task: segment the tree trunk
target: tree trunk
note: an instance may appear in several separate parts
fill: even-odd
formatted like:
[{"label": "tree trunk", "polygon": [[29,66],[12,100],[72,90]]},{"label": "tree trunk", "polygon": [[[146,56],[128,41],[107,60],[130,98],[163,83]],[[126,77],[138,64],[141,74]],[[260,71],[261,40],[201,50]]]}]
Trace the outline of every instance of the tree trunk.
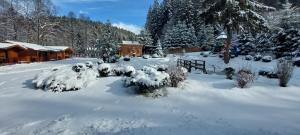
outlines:
[{"label": "tree trunk", "polygon": [[227,64],[229,63],[231,57],[230,56],[231,41],[232,39],[232,31],[230,26],[229,26],[225,29],[227,29],[227,40],[224,50],[225,50],[224,53],[224,63]]}]

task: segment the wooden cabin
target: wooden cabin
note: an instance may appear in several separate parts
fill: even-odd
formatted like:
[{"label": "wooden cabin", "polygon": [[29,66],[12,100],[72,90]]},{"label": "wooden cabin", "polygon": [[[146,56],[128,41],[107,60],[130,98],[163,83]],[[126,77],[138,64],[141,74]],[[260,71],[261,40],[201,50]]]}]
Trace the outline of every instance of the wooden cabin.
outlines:
[{"label": "wooden cabin", "polygon": [[21,55],[20,57],[19,52],[21,52],[27,49],[23,47],[15,44],[5,43],[0,43],[0,64],[8,64],[19,63],[21,60]]},{"label": "wooden cabin", "polygon": [[59,60],[68,58],[72,57],[73,51],[71,48],[63,46],[43,46],[35,44],[20,42],[12,41],[8,41],[8,40],[4,43],[0,43],[0,64],[4,64],[3,63],[7,64],[22,63],[39,62],[51,60]]},{"label": "wooden cabin", "polygon": [[143,51],[144,45],[137,43],[139,42],[131,41],[123,41],[120,45],[119,43],[120,48],[119,49],[119,55],[122,56],[126,56],[141,57],[143,55]]}]

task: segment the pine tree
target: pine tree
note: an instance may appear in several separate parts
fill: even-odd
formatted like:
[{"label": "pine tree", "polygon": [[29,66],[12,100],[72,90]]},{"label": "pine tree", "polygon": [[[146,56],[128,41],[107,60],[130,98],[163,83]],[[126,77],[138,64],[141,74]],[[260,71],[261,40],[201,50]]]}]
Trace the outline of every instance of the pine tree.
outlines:
[{"label": "pine tree", "polygon": [[266,11],[270,11],[275,10],[274,8],[266,6],[260,3],[254,1],[246,0],[221,0],[217,1],[215,0],[215,3],[210,7],[209,7],[207,11],[202,14],[206,19],[207,24],[208,23],[213,23],[217,22],[223,24],[227,32],[227,42],[225,46],[224,59],[224,63],[228,64],[230,60],[230,52],[232,36],[234,31],[259,31],[268,29],[268,27],[266,23],[266,21],[258,12],[262,11],[262,10]]},{"label": "pine tree", "polygon": [[240,49],[241,53],[241,55],[248,55],[252,52],[254,52],[256,47],[254,43],[255,41],[255,40],[251,33],[247,32],[245,32],[241,34],[238,37],[238,48]]},{"label": "pine tree", "polygon": [[147,46],[153,46],[153,40],[149,32],[145,30],[142,30],[138,38],[139,38],[139,42],[144,45]]},{"label": "pine tree", "polygon": [[171,28],[167,30],[167,31],[164,37],[163,42],[163,46],[166,47],[176,47],[185,48],[195,46],[197,41],[196,41],[197,39],[195,35],[195,32],[193,26],[189,25],[189,26],[184,22],[179,22]]},{"label": "pine tree", "polygon": [[210,25],[204,25],[202,22],[201,30],[198,32],[197,37],[197,41],[200,46],[201,47],[205,50],[207,50],[207,51],[212,49],[216,44],[216,38],[214,34],[214,27]]}]

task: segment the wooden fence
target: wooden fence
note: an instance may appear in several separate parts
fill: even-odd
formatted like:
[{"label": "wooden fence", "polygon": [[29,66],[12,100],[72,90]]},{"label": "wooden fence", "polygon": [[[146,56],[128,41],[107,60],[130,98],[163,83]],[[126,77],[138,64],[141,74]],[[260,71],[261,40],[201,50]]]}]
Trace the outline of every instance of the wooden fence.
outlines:
[{"label": "wooden fence", "polygon": [[188,60],[178,59],[177,62],[177,66],[185,67],[188,71],[188,72],[192,72],[191,71],[193,67],[196,70],[200,70],[204,72],[202,73],[207,73],[206,66],[206,62],[202,60]]}]

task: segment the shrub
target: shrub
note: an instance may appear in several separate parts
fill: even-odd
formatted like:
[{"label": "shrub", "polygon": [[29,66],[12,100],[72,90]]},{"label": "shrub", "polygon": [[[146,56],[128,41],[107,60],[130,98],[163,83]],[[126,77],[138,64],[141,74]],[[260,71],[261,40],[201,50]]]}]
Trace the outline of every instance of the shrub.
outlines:
[{"label": "shrub", "polygon": [[114,68],[113,70],[116,76],[122,76],[124,73],[124,67],[119,66],[119,67]]},{"label": "shrub", "polygon": [[255,77],[255,75],[251,70],[247,69],[242,69],[238,71],[237,76],[237,81],[238,85],[240,88],[244,88],[250,83],[254,81]]},{"label": "shrub", "polygon": [[149,59],[150,57],[150,55],[143,55],[144,60],[145,59]]},{"label": "shrub", "polygon": [[170,68],[170,71],[169,69],[168,73],[170,77],[170,86],[173,87],[178,87],[180,82],[184,81],[185,79],[186,81],[187,73],[187,69],[186,69],[183,67],[172,67],[174,68]]},{"label": "shrub", "polygon": [[226,68],[224,69],[227,80],[228,79],[232,80],[233,78],[234,72],[235,74],[235,69],[231,67]]},{"label": "shrub", "polygon": [[92,81],[96,80],[97,74],[94,70],[82,70],[79,72],[74,72],[70,67],[68,68],[64,68],[52,70],[46,70],[37,75],[35,78],[32,82],[35,86],[36,88],[53,91],[54,92],[55,92],[76,91],[88,86]]},{"label": "shrub", "polygon": [[279,60],[277,64],[277,73],[279,80],[279,85],[282,87],[287,87],[287,85],[291,78],[293,74],[294,68],[293,63],[292,61],[284,60]]},{"label": "shrub", "polygon": [[168,66],[166,65],[160,65],[157,67],[157,71],[164,72],[166,72],[168,70]]},{"label": "shrub", "polygon": [[97,62],[98,65],[100,65],[104,63],[106,63],[101,59],[100,58]]},{"label": "shrub", "polygon": [[136,72],[132,77],[128,77],[125,81],[126,86],[135,86],[138,88],[136,92],[139,94],[144,94],[153,93],[158,89],[162,88],[168,85],[169,81],[169,76],[167,73],[163,72],[159,72],[155,69],[150,67],[145,67],[141,70]]},{"label": "shrub", "polygon": [[123,60],[126,61],[130,61],[131,60],[129,56],[125,56]]},{"label": "shrub", "polygon": [[274,59],[270,56],[264,56],[262,59],[263,62],[270,62]]},{"label": "shrub", "polygon": [[98,70],[100,77],[107,77],[111,71],[111,66],[108,64],[104,64],[106,63],[99,65]]},{"label": "shrub", "polygon": [[135,74],[136,71],[134,67],[132,66],[126,66],[124,69],[124,75],[128,77],[130,77],[134,74]]},{"label": "shrub", "polygon": [[262,55],[258,54],[254,56],[254,60],[256,61],[260,61],[262,59]]},{"label": "shrub", "polygon": [[300,59],[296,60],[294,62],[294,66],[300,67]]},{"label": "shrub", "polygon": [[72,68],[73,71],[78,73],[86,70],[86,68],[85,64],[81,63],[76,63],[78,64],[75,64]]},{"label": "shrub", "polygon": [[85,63],[85,66],[89,69],[93,69],[93,63],[90,61],[89,61]]},{"label": "shrub", "polygon": [[260,72],[259,70],[259,75],[262,76],[264,76],[271,79],[277,79],[278,77],[277,73],[271,72],[269,71],[265,71],[261,70]]},{"label": "shrub", "polygon": [[253,61],[253,57],[251,55],[247,55],[245,58],[245,60],[251,61],[252,59]]}]

